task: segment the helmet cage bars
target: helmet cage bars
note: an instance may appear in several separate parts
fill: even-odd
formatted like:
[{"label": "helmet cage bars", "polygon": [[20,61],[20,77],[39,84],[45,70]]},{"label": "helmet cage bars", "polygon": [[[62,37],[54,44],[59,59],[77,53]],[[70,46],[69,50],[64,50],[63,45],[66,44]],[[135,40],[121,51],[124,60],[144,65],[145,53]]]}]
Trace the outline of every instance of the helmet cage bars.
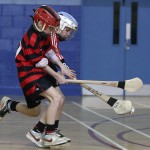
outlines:
[{"label": "helmet cage bars", "polygon": [[61,20],[60,21],[60,27],[58,27],[62,30],[66,27],[68,27],[74,30],[77,30],[77,24],[76,24],[69,19],[64,16],[60,15]]},{"label": "helmet cage bars", "polygon": [[[34,25],[35,25],[37,29],[41,32],[46,28],[49,27],[53,27],[55,28],[59,26],[60,22],[60,18],[58,14],[50,7],[45,5],[43,5],[40,7],[36,10],[35,9],[35,13],[33,17],[34,21]],[[43,26],[41,30],[39,29],[38,29],[37,24],[38,21],[41,21],[42,22],[42,26]]]},{"label": "helmet cage bars", "polygon": [[58,12],[59,15],[61,20],[60,21],[59,31],[57,33],[63,38],[61,34],[61,33],[65,28],[66,27],[70,28],[71,29],[73,30],[70,32],[70,36],[67,38],[64,39],[66,40],[71,39],[73,36],[74,38],[74,36],[76,32],[78,27],[78,22],[74,19],[76,18],[74,18],[69,14],[65,12]]}]

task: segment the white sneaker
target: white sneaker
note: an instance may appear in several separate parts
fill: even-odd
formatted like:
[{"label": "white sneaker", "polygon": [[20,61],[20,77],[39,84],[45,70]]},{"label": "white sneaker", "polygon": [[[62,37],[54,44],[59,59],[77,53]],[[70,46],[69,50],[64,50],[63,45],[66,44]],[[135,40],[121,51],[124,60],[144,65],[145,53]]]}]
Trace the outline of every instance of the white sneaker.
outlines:
[{"label": "white sneaker", "polygon": [[46,134],[44,138],[44,145],[45,147],[50,146],[59,145],[67,143],[67,141],[60,137],[56,132],[51,132],[53,133]]},{"label": "white sneaker", "polygon": [[1,101],[0,104],[0,122],[6,114],[10,112],[10,111],[7,107],[7,101],[11,99],[10,98],[5,96],[4,96]]},{"label": "white sneaker", "polygon": [[43,148],[44,147],[43,143],[42,134],[34,131],[32,128],[26,135],[26,137],[34,143],[39,147]]},{"label": "white sneaker", "polygon": [[71,139],[67,137],[60,133],[60,129],[56,129],[56,131],[55,131],[58,136],[62,138],[68,142],[71,142]]}]

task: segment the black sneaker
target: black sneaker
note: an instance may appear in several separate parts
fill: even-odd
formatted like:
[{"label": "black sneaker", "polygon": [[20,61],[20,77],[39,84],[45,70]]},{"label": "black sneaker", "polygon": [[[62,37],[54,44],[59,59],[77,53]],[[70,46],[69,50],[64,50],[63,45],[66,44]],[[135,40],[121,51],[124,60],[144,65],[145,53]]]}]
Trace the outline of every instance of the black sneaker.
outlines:
[{"label": "black sneaker", "polygon": [[4,96],[1,101],[0,104],[0,122],[2,120],[4,116],[8,113],[10,113],[10,111],[7,107],[7,103],[9,99],[10,101],[10,98],[5,96]]}]

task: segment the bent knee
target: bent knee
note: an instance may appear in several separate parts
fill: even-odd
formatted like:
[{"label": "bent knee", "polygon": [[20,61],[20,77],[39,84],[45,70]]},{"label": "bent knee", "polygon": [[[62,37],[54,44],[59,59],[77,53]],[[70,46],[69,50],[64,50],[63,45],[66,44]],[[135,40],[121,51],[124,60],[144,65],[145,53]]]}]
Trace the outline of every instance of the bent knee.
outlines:
[{"label": "bent knee", "polygon": [[65,99],[64,95],[59,95],[59,97],[56,97],[56,100],[60,102],[58,103],[64,103],[64,99]]},{"label": "bent knee", "polygon": [[65,96],[63,94],[62,96],[62,101],[61,99],[62,104],[63,104],[65,100]]}]

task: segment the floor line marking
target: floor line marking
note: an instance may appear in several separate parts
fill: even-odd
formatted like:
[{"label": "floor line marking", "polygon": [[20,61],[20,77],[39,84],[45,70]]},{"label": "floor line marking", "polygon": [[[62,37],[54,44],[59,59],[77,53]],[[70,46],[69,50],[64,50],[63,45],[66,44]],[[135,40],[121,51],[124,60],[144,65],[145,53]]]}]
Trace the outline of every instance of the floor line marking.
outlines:
[{"label": "floor line marking", "polygon": [[150,106],[146,105],[147,104],[143,104],[136,102],[132,102],[135,104],[142,106],[146,108],[150,108]]},{"label": "floor line marking", "polygon": [[94,133],[98,135],[109,142],[113,144],[117,147],[121,149],[122,150],[128,150],[126,148],[115,142],[109,138],[97,131],[89,126],[83,122],[75,118],[67,113],[63,111],[62,113],[66,116],[73,120],[77,122],[88,129],[89,129],[94,132]]},{"label": "floor line marking", "polygon": [[146,134],[131,127],[116,121],[112,119],[101,114],[97,113],[94,111],[93,111],[90,109],[80,105],[78,103],[74,102],[72,102],[73,104],[88,111],[99,116],[101,116],[101,117],[111,121],[115,123],[125,127],[131,130],[144,136],[148,138],[150,138],[150,135]]}]

